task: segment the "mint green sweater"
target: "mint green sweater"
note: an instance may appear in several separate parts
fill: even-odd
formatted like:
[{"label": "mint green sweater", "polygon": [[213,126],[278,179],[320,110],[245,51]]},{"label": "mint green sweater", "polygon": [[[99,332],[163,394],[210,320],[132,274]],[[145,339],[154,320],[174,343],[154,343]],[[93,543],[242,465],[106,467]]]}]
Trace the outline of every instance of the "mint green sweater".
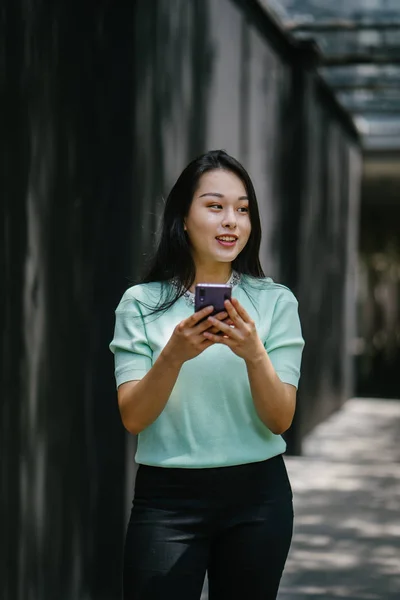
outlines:
[{"label": "mint green sweater", "polygon": [[[234,354],[228,347],[216,344],[195,358],[184,363],[165,408],[155,421],[138,435],[138,445],[135,458],[137,463],[166,467],[200,468],[236,465],[264,460],[285,452],[286,444],[282,437],[271,432],[258,417],[252,398],[245,361]],[[148,316],[148,310],[140,302],[155,305],[161,293],[161,283],[135,285],[125,292],[116,310],[115,332],[110,348],[115,358],[115,374],[117,387],[127,381],[141,379],[150,369],[171,336],[176,325],[193,313],[194,308],[182,297],[166,312]],[[255,322],[257,330],[277,374],[282,381],[297,387],[300,375],[301,356],[304,344],[298,314],[297,300],[289,289],[266,278],[259,281],[242,275],[240,283],[233,287],[233,293]],[[256,309],[243,289],[248,289]]]}]

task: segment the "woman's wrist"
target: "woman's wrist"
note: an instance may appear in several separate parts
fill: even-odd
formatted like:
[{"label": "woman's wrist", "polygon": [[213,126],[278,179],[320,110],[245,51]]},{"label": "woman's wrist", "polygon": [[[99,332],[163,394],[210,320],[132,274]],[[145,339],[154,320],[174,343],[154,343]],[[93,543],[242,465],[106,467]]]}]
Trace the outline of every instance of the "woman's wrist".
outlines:
[{"label": "woman's wrist", "polygon": [[169,349],[167,344],[164,348],[160,354],[160,359],[167,367],[176,369],[180,370],[185,361],[177,357],[171,349]]},{"label": "woman's wrist", "polygon": [[260,341],[256,350],[256,351],[251,354],[251,356],[245,359],[245,362],[248,367],[256,367],[266,359],[266,351],[264,346],[260,339]]}]

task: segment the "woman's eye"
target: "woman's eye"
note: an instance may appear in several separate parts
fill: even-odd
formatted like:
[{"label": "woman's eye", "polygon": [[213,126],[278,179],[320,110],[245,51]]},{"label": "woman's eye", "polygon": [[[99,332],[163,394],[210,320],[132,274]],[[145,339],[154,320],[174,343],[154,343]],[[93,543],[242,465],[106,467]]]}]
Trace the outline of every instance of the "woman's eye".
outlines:
[{"label": "woman's eye", "polygon": [[[249,208],[247,207],[242,207],[238,208],[238,210],[240,213],[245,214],[249,213]],[[210,207],[208,208],[214,209],[218,209],[218,210],[223,208],[222,205],[218,204],[213,204],[208,206]]]}]

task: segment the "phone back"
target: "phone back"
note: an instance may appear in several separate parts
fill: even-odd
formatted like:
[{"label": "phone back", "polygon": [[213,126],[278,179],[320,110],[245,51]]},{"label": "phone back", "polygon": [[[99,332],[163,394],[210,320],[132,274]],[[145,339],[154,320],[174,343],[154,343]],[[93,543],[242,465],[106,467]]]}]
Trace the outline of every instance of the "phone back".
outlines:
[{"label": "phone back", "polygon": [[208,306],[212,305],[215,308],[211,314],[214,315],[225,310],[224,301],[231,298],[232,292],[232,286],[229,284],[197,284],[195,290],[195,310],[196,312]]}]

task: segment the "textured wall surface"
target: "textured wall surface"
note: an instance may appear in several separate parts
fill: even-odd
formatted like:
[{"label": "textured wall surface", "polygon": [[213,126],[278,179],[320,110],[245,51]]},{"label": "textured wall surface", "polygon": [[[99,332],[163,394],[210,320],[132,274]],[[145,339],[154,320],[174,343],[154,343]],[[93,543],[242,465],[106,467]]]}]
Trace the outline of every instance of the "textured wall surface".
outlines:
[{"label": "textured wall surface", "polygon": [[306,343],[298,411],[294,425],[287,435],[291,451],[299,451],[302,435],[342,404],[353,391],[352,346],[355,336],[355,282],[361,161],[359,144],[349,119],[337,106],[315,72],[308,50],[293,49],[257,9],[257,3],[226,0],[212,0],[188,3],[181,0],[160,0],[150,8],[145,2],[138,2],[136,48],[136,80],[144,82],[137,91],[135,148],[140,148],[136,180],[137,199],[142,207],[135,235],[136,247],[133,258],[139,273],[151,249],[165,197],[183,166],[197,154],[211,148],[224,148],[243,162],[253,178],[260,206],[263,231],[261,261],[267,274],[292,288],[298,296]]},{"label": "textured wall surface", "polygon": [[298,449],[303,432],[343,402],[350,387],[348,343],[353,325],[351,283],[356,232],[359,151],[348,123],[322,91],[312,69],[300,51],[292,49],[253,2],[226,0],[143,0],[118,6],[105,0],[80,2],[7,1],[3,5],[0,24],[1,93],[4,99],[2,147],[4,194],[1,205],[0,257],[3,275],[0,299],[1,353],[1,422],[0,426],[2,553],[0,564],[1,597],[7,600],[115,600],[119,599],[122,542],[133,480],[133,437],[128,444],[118,417],[110,343],[116,304],[130,277],[137,278],[154,243],[164,198],[184,165],[197,154],[209,148],[224,148],[246,164],[258,193],[263,225],[262,263],[267,274],[291,287],[299,298],[306,345],[297,421],[288,436],[292,449]]},{"label": "textured wall surface", "polygon": [[227,0],[204,1],[160,0],[151,7],[144,2],[138,2],[137,7],[135,56],[137,89],[135,147],[138,153],[136,164],[135,191],[142,207],[137,223],[135,262],[143,248],[152,247],[152,236],[156,230],[165,196],[186,163],[199,153],[212,148],[223,148],[246,164],[257,187],[264,233],[261,257],[265,270],[272,274],[279,274],[279,220],[282,159],[290,140],[280,138],[290,119],[291,67],[265,39],[265,30],[255,16],[244,9],[244,3]]},{"label": "textured wall surface", "polygon": [[352,356],[356,330],[355,290],[357,269],[359,194],[361,174],[361,159],[358,146],[338,122],[333,118],[322,89],[313,82],[308,82],[306,98],[306,134],[303,153],[305,163],[304,170],[303,193],[299,232],[298,296],[302,307],[302,321],[304,334],[308,347],[304,354],[301,399],[298,416],[301,436],[344,403],[354,392],[353,360]]},{"label": "textured wall surface", "polygon": [[111,355],[107,347],[113,325],[113,310],[125,282],[131,199],[132,129],[132,10],[113,10],[109,2],[49,2],[11,0],[3,4],[1,27],[1,88],[5,103],[1,141],[4,189],[1,207],[1,259],[2,263],[1,304],[1,420],[0,443],[1,469],[1,521],[0,597],[5,600],[104,599],[117,598],[123,526],[125,444],[116,404]]}]

